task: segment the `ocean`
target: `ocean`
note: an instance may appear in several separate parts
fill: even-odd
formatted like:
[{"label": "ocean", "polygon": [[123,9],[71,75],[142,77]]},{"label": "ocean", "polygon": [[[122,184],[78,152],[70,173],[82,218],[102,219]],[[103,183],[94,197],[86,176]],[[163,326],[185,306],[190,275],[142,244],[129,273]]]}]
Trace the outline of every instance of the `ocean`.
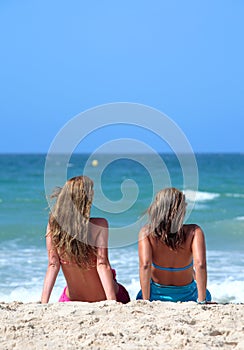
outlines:
[{"label": "ocean", "polygon": [[[46,197],[50,191],[50,184],[61,187],[64,181],[61,168],[63,164],[61,159],[55,157],[53,169],[45,168],[46,156],[41,154],[7,154],[0,156],[0,214],[0,301],[8,302],[12,301],[35,302],[40,300],[43,282],[47,265],[47,256],[45,248],[45,231],[49,210],[49,202]],[[167,169],[171,185],[185,191],[190,210],[186,222],[199,224],[205,232],[207,250],[208,286],[214,301],[239,303],[244,301],[244,154],[196,154],[198,172],[198,187],[192,189],[188,182],[186,187],[178,159],[172,154],[161,155]],[[149,154],[131,155],[98,155],[95,162],[85,154],[73,154],[65,166],[66,178],[85,173],[94,180],[95,196],[91,216],[104,216],[109,222],[111,239],[109,253],[111,265],[116,269],[118,281],[125,285],[131,296],[134,300],[139,288],[137,245],[137,237],[138,231],[145,220],[145,211],[152,201],[155,190],[168,186],[163,169],[158,169],[154,159]],[[61,269],[49,302],[57,301],[65,284]],[[193,195],[197,196],[195,204],[191,207]]]}]

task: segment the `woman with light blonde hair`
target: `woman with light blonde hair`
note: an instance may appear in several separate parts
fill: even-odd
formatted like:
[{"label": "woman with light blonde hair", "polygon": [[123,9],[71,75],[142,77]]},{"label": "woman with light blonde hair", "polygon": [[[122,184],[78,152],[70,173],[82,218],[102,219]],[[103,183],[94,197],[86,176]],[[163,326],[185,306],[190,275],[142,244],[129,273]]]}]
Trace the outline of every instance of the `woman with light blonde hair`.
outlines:
[{"label": "woman with light blonde hair", "polygon": [[206,287],[207,283],[206,252],[204,233],[198,225],[194,224],[183,224],[186,211],[186,206],[185,195],[180,191],[175,188],[167,188],[158,192],[154,201],[148,210],[149,221],[147,225],[142,228],[139,234],[138,250],[139,256],[139,265],[141,289],[137,296],[137,299],[169,301],[195,301],[201,304],[211,301],[211,296]]},{"label": "woman with light blonde hair", "polygon": [[46,234],[46,244],[48,255],[48,266],[44,282],[41,300],[42,304],[48,302],[58,274],[61,266],[67,285],[64,289],[59,301],[74,301],[95,302],[105,300],[116,300],[125,304],[130,301],[129,295],[125,288],[115,280],[115,271],[111,268],[108,257],[108,223],[106,219],[102,218],[90,218],[90,213],[93,197],[93,183],[91,179],[85,176],[77,176],[67,181],[63,187],[56,190],[52,197],[56,198],[56,202],[51,211],[49,217]]}]

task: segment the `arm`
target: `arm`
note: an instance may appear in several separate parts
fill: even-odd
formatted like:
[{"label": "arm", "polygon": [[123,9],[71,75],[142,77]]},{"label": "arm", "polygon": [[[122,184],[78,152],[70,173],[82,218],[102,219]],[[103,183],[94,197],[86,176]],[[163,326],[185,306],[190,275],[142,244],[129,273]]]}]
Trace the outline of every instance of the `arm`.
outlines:
[{"label": "arm", "polygon": [[206,250],[204,234],[200,227],[197,227],[195,230],[193,239],[192,244],[192,248],[193,256],[195,271],[195,278],[197,283],[198,293],[198,300],[201,301],[205,300],[206,296],[207,277],[206,256]]},{"label": "arm", "polygon": [[142,292],[142,296],[144,300],[149,300],[150,296],[150,283],[151,275],[152,253],[152,249],[147,234],[147,232],[144,227],[140,232],[139,235],[138,249],[139,257],[139,271],[141,288]]},{"label": "arm", "polygon": [[96,221],[96,225],[100,228],[99,230],[97,242],[97,268],[98,274],[102,284],[107,300],[116,300],[116,296],[115,291],[113,277],[111,268],[108,257],[108,222],[104,219],[97,219]]},{"label": "arm", "polygon": [[44,282],[42,294],[41,299],[41,303],[48,303],[49,299],[57,277],[60,267],[60,263],[58,254],[55,247],[53,246],[52,239],[50,233],[49,225],[47,226],[46,239],[46,246],[48,254],[48,265]]}]

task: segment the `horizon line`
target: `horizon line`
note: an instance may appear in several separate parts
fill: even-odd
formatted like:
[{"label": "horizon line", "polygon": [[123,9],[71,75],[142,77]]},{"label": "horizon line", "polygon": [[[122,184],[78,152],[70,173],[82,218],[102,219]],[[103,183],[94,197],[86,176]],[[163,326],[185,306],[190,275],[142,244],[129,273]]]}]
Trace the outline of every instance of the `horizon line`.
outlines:
[{"label": "horizon line", "polygon": [[[125,152],[97,152],[96,155],[109,155],[113,154],[128,155],[132,154],[145,155],[150,155],[153,153],[163,154],[172,155],[177,155],[176,153],[172,151],[172,152],[169,151],[165,152],[161,151],[151,152],[135,152],[127,151]],[[221,154],[234,154],[243,155],[244,151],[198,151],[194,152],[187,152],[177,153],[182,155],[197,154],[216,154],[214,155]],[[48,155],[49,153],[47,152],[0,152],[0,156],[5,155]],[[91,152],[74,152],[70,154],[72,155],[90,155],[93,153]],[[62,152],[58,152],[56,153],[50,153],[51,156],[52,155],[66,155],[69,153]]]}]

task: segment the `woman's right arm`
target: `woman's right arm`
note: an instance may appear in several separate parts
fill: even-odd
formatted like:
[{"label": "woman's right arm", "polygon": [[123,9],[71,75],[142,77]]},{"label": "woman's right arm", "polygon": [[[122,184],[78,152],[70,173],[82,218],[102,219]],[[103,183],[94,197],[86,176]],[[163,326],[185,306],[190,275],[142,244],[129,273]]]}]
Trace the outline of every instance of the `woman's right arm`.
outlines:
[{"label": "woman's right arm", "polygon": [[192,244],[192,248],[193,256],[195,271],[195,277],[197,285],[198,293],[198,301],[200,302],[206,300],[207,275],[206,256],[206,250],[204,233],[200,227],[197,227],[195,230],[193,239]]},{"label": "woman's right arm", "polygon": [[142,292],[142,296],[144,300],[149,300],[150,296],[150,286],[151,274],[152,254],[152,250],[151,245],[148,238],[147,230],[143,227],[139,234],[138,248],[139,260],[139,267],[140,283]]},{"label": "woman's right arm", "polygon": [[48,254],[48,265],[44,282],[41,299],[41,303],[48,303],[50,296],[56,280],[56,278],[60,269],[60,262],[58,254],[56,249],[54,245],[53,244],[51,235],[49,225],[47,226],[46,239],[46,247]]}]

